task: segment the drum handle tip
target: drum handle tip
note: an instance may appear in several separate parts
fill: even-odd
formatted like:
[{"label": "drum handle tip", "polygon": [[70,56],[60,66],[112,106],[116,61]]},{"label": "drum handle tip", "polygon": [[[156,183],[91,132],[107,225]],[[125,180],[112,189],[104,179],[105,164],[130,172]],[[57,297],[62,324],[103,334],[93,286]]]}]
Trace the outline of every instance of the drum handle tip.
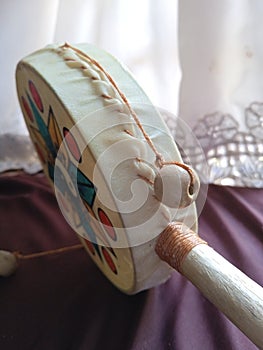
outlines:
[{"label": "drum handle tip", "polygon": [[159,235],[156,245],[155,250],[160,259],[166,262],[182,274],[198,288],[205,297],[209,300],[233,322],[251,341],[261,349],[263,349],[263,288],[234,266],[214,250],[194,232],[182,223],[170,223],[164,231]]}]

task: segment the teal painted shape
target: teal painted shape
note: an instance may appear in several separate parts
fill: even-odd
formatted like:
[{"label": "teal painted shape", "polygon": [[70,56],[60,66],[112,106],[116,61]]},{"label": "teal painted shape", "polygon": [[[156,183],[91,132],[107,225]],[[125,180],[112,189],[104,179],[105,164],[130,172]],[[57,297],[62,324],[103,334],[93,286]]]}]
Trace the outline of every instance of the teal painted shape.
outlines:
[{"label": "teal painted shape", "polygon": [[88,205],[92,208],[95,198],[96,194],[96,189],[93,183],[78,169],[77,170],[77,180],[78,190],[81,197]]},{"label": "teal painted shape", "polygon": [[27,96],[35,119],[38,127],[39,132],[40,132],[42,137],[43,137],[45,143],[53,158],[56,158],[57,152],[55,147],[50,136],[48,129],[37,108],[32,100],[29,95],[28,93]]}]

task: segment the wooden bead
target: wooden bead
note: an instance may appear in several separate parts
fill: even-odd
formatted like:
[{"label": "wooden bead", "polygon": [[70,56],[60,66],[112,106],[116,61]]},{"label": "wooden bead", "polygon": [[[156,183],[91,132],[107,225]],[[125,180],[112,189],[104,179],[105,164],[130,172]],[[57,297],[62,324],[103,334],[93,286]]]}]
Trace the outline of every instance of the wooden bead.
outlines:
[{"label": "wooden bead", "polygon": [[10,252],[2,250],[0,250],[0,276],[7,277],[11,275],[16,271],[17,267],[17,260],[15,256],[15,255]]},{"label": "wooden bead", "polygon": [[191,170],[194,175],[194,186],[191,187],[191,178],[189,173],[183,168],[175,164],[170,165],[164,165],[159,171],[155,179],[154,184],[154,190],[156,198],[161,202],[169,207],[174,208],[183,208],[188,206],[196,199],[200,186],[199,181],[197,177],[192,170]]}]

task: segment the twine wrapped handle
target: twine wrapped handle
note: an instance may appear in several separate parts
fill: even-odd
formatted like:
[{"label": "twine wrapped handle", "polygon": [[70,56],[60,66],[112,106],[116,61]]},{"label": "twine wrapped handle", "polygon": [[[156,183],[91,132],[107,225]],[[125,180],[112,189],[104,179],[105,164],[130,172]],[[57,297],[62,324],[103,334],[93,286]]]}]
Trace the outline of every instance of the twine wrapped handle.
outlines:
[{"label": "twine wrapped handle", "polygon": [[196,245],[203,244],[208,244],[203,240],[199,236],[183,223],[173,222],[169,223],[165,230],[163,231],[158,240],[155,249],[160,258],[165,261],[171,266],[179,272],[181,272],[182,263],[187,255]]},{"label": "twine wrapped handle", "polygon": [[185,276],[189,280],[200,290],[205,297],[209,300],[220,310],[255,344],[261,349],[263,349],[263,288],[231,264],[214,250],[194,232],[182,223],[169,223],[165,230],[159,235],[156,245],[155,250],[159,257]]}]

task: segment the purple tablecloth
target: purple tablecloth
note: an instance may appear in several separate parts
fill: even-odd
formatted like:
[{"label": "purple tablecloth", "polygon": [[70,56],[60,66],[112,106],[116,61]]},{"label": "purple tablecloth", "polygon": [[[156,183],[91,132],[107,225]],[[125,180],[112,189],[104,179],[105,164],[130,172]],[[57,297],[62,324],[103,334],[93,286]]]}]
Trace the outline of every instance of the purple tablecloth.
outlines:
[{"label": "purple tablecloth", "polygon": [[[75,350],[99,350],[103,349],[126,350],[187,350],[191,349],[210,350],[216,349],[247,350],[257,348],[184,278],[175,272],[170,280],[162,285],[133,296],[124,295],[108,282],[84,251],[80,250],[22,261],[15,275],[7,278],[0,278],[0,349]],[[28,253],[68,246],[79,242],[59,211],[53,192],[42,174],[33,176],[22,174],[14,176],[0,176],[0,249],[4,249]],[[225,187],[210,185],[207,200],[199,221],[199,234],[219,252],[257,282],[263,286],[263,223],[262,218],[263,190]]]}]

